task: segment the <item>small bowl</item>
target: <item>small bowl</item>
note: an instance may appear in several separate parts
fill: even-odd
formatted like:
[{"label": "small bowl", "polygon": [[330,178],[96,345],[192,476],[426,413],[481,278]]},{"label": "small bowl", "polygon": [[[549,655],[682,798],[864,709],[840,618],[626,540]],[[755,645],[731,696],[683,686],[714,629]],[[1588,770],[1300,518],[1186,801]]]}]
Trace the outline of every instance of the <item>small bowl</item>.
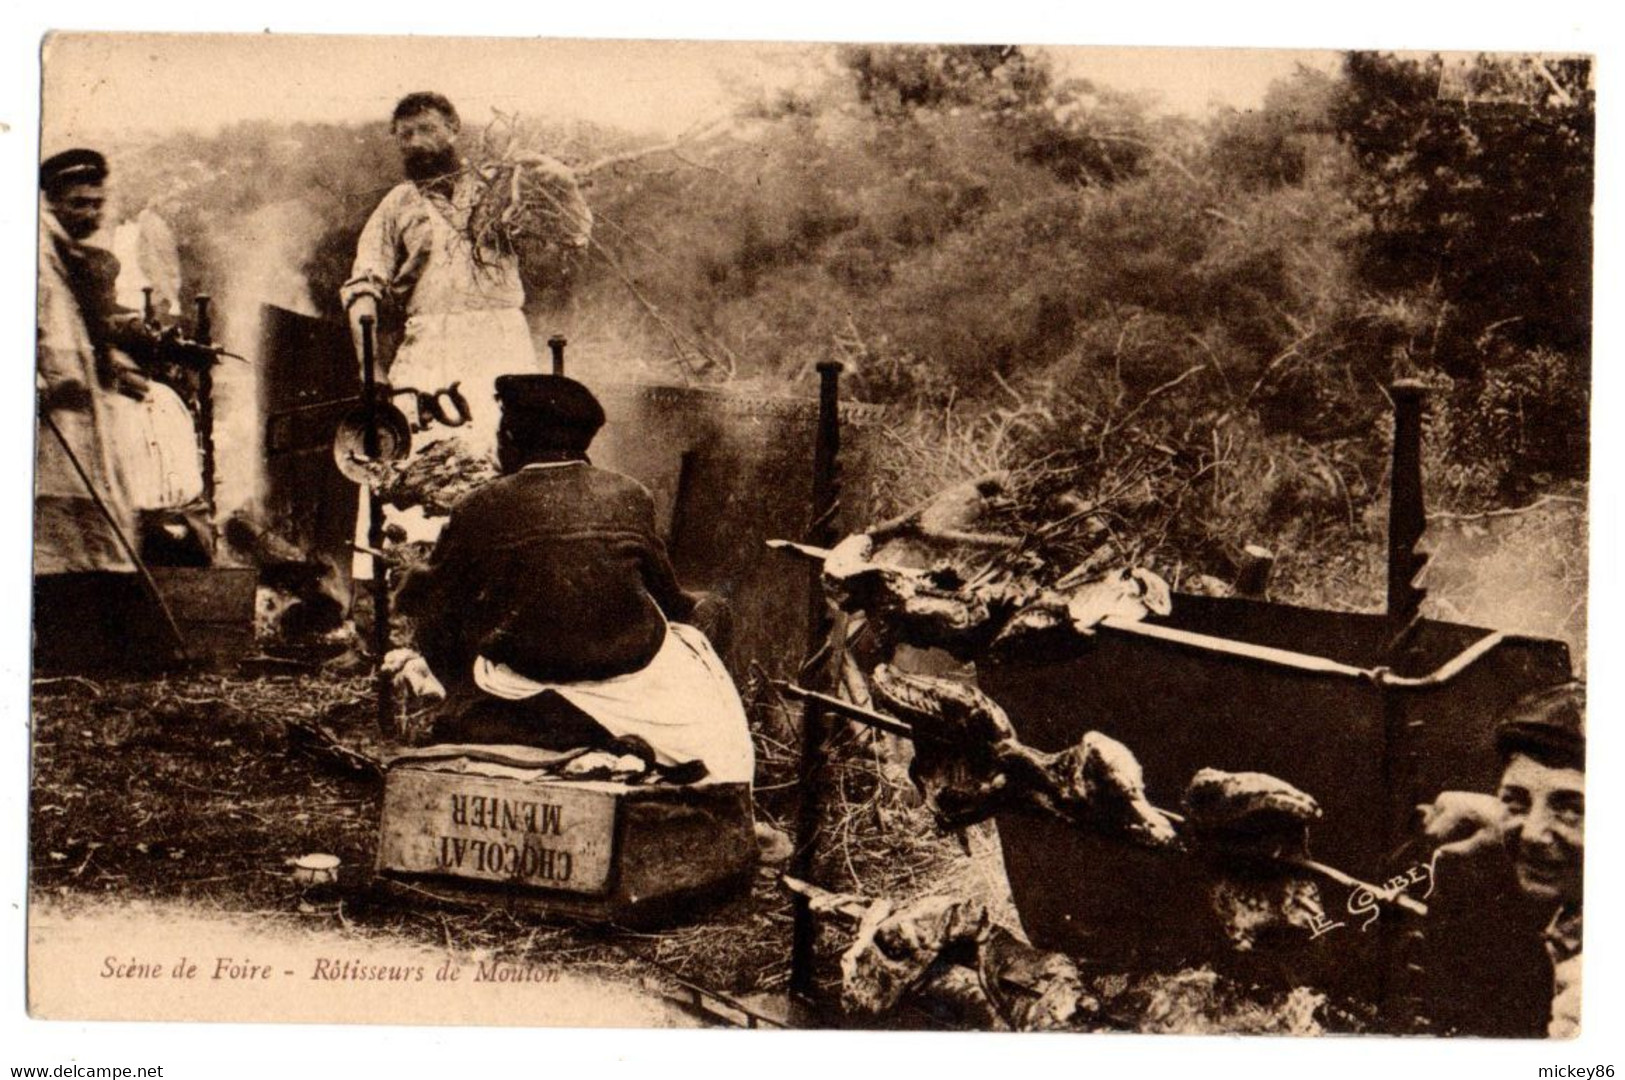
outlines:
[{"label": "small bowl", "polygon": [[294,881],[302,885],[311,886],[333,884],[338,881],[342,861],[337,856],[323,853],[306,854],[292,862],[291,875]]}]

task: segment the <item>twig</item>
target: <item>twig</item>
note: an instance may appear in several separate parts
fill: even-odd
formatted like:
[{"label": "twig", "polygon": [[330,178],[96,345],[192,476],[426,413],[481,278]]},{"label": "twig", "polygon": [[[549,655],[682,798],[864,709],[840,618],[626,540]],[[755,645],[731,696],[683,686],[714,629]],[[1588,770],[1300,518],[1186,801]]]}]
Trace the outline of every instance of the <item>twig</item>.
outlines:
[{"label": "twig", "polygon": [[71,683],[81,685],[90,690],[93,695],[99,698],[105,694],[103,688],[91,680],[80,676],[61,676],[59,677],[40,677],[32,680],[32,686],[36,688],[64,683]]},{"label": "twig", "polygon": [[1585,505],[1586,500],[1576,496],[1547,495],[1526,506],[1510,508],[1502,508],[1475,513],[1458,513],[1443,511],[1438,511],[1427,514],[1427,520],[1472,521],[1498,517],[1513,516],[1529,512],[1554,502],[1581,505]]}]

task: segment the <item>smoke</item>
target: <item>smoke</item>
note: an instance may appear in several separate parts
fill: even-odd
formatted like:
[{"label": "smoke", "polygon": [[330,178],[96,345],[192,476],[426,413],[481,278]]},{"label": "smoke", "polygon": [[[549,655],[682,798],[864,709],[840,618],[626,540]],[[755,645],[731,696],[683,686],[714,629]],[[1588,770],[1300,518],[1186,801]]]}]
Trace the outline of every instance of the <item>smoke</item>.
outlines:
[{"label": "smoke", "polygon": [[224,360],[215,371],[216,502],[220,515],[257,510],[264,483],[263,417],[260,396],[263,305],[270,304],[303,314],[318,314],[303,267],[326,226],[312,207],[299,199],[288,199],[261,206],[211,239],[219,262],[218,342],[249,361]]},{"label": "smoke", "polygon": [[1430,616],[1501,630],[1563,640],[1569,645],[1577,673],[1584,674],[1586,651],[1587,599],[1587,510],[1583,499],[1556,495],[1523,510],[1462,517],[1435,516],[1423,541],[1431,556],[1423,579]]}]

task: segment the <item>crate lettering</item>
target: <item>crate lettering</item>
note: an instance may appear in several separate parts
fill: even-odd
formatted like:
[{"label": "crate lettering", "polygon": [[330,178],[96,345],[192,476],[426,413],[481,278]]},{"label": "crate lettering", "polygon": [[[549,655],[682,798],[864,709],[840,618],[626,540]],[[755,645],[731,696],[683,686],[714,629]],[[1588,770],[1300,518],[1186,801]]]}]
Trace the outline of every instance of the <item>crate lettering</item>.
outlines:
[{"label": "crate lettering", "polygon": [[387,778],[378,862],[382,869],[502,882],[588,894],[603,894],[611,885],[617,815],[617,792],[589,783],[471,775],[424,768],[392,768]]},{"label": "crate lettering", "polygon": [[452,823],[458,826],[491,829],[504,833],[516,832],[562,836],[562,806],[555,804],[452,792],[449,796]]},{"label": "crate lettering", "polygon": [[484,873],[563,883],[570,881],[574,862],[572,854],[568,851],[546,848],[527,842],[521,845],[454,836],[440,835],[439,840],[439,867],[444,870],[472,869]]}]

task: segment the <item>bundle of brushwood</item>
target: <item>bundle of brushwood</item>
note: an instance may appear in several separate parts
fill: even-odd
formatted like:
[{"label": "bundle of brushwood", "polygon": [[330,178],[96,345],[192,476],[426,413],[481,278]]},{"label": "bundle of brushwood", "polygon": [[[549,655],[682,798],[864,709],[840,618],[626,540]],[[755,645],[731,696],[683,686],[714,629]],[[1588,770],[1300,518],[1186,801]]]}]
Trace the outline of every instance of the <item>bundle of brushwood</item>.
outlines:
[{"label": "bundle of brushwood", "polygon": [[481,185],[468,219],[466,233],[476,260],[517,255],[522,276],[531,287],[546,287],[559,273],[567,273],[588,243],[593,218],[577,187],[575,174],[560,161],[526,146],[528,139],[517,116],[498,115],[482,134],[473,171]]}]

